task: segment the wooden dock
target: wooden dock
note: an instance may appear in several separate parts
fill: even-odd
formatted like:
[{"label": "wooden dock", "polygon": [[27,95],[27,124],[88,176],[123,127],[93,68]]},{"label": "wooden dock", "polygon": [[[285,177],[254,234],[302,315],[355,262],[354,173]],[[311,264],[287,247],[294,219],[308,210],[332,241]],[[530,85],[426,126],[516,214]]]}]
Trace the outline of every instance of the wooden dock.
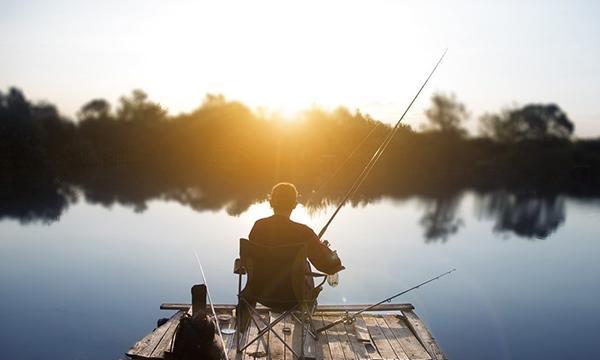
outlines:
[{"label": "wooden dock", "polygon": [[[444,360],[445,356],[424,323],[416,314],[411,304],[385,304],[378,307],[371,312],[362,314],[351,324],[340,324],[320,334],[318,341],[307,335],[304,346],[305,359],[339,360],[356,359],[393,359],[414,360],[421,359]],[[190,304],[162,304],[161,309],[178,310],[168,321],[137,342],[126,354],[131,359],[170,359],[177,325],[181,316],[190,309]],[[242,360],[257,359],[280,360],[293,360],[292,354],[275,335],[269,332],[241,353],[236,353],[235,335],[224,335],[227,354],[229,359]],[[353,313],[366,305],[319,305],[313,317],[316,327],[324,326],[338,319],[347,312]],[[290,317],[275,326],[275,331],[299,354],[303,327]],[[227,321],[220,321],[221,329],[235,329],[234,309],[236,305],[214,305],[218,315],[225,314],[231,315]],[[270,312],[265,307],[258,307],[260,314],[267,320],[276,318],[279,314]],[[242,335],[246,338],[251,337],[259,331],[256,326],[252,326]]]}]

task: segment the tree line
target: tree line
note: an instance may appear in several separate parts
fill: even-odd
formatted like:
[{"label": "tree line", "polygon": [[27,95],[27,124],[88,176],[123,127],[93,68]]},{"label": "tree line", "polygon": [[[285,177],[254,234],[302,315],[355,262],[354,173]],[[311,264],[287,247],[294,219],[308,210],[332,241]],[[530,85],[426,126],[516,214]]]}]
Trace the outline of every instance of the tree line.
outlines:
[{"label": "tree line", "polygon": [[[31,195],[47,186],[61,193],[65,184],[81,188],[91,197],[114,184],[126,184],[141,197],[177,192],[194,186],[222,193],[253,193],[251,201],[266,194],[273,183],[284,180],[296,182],[306,195],[317,188],[319,193],[311,195],[315,204],[336,201],[392,128],[366,114],[341,107],[331,111],[315,108],[300,113],[295,121],[288,121],[271,114],[254,111],[241,102],[228,100],[221,95],[207,95],[199,107],[188,113],[172,115],[140,89],[120,98],[115,108],[104,99],[94,99],[83,105],[77,114],[77,121],[65,118],[53,104],[31,102],[20,90],[12,88],[0,94],[0,185],[3,201],[18,201],[20,191]],[[592,193],[599,181],[600,145],[599,139],[572,139],[574,126],[564,111],[554,104],[530,104],[483,115],[480,119],[480,136],[469,136],[464,126],[469,116],[468,109],[453,95],[435,94],[425,114],[427,122],[419,132],[404,124],[355,200],[376,196],[383,192],[400,196],[412,194],[433,194],[469,188],[474,190],[519,189],[554,192]],[[333,179],[329,178],[342,162],[346,164]]]}]

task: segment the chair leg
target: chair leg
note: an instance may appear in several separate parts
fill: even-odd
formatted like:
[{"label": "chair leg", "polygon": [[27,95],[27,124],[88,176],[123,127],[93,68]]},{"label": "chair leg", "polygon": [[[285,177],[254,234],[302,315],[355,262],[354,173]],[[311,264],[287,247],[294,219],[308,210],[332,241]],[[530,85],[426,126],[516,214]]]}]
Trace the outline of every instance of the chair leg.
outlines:
[{"label": "chair leg", "polygon": [[241,333],[242,335],[241,322],[241,302],[242,301],[238,300],[238,304],[236,312],[236,330],[235,334],[236,348],[236,352],[239,353],[241,352],[240,347]]},{"label": "chair leg", "polygon": [[300,324],[302,328],[301,341],[301,355],[300,359],[304,359],[305,337],[306,335],[304,323],[302,321]]},{"label": "chair leg", "polygon": [[[252,320],[254,321],[257,326],[259,330],[257,335],[253,339],[249,339],[246,343],[240,350],[241,351],[245,350],[245,349],[252,344],[269,331],[273,332],[287,347],[287,345],[284,340],[273,330],[273,326],[274,326],[285,318],[289,312],[285,312],[272,322],[270,323],[264,321],[258,312],[254,309],[250,309],[253,313],[257,315],[259,320],[266,326],[261,329],[258,325],[254,316],[250,315]],[[291,348],[289,349],[294,352]]]},{"label": "chair leg", "polygon": [[[302,357],[295,352],[293,348],[287,344],[283,338],[272,328],[281,321],[288,315],[293,315],[293,311],[295,308],[292,309],[285,312],[274,320],[273,322],[269,323],[265,321],[259,316],[259,320],[266,326],[262,329],[259,328],[259,335],[263,331],[269,331],[275,335],[283,344],[298,360]],[[252,342],[258,339],[262,335],[260,335],[253,339]],[[251,342],[246,345],[246,347],[251,344]]]}]

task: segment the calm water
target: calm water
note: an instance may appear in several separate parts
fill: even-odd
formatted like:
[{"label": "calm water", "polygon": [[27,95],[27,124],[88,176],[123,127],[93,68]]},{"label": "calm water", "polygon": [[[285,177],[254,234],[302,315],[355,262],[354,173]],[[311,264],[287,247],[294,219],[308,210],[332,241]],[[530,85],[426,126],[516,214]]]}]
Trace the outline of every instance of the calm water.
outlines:
[{"label": "calm water", "polygon": [[[326,236],[338,251],[347,269],[340,276],[340,286],[322,291],[319,303],[370,303],[454,267],[459,271],[397,300],[401,302],[412,302],[450,359],[532,359],[597,358],[596,342],[600,339],[599,323],[600,269],[600,201],[563,197],[541,198],[500,193],[482,195],[468,192],[450,199],[434,200],[415,197],[400,201],[385,198],[369,204],[345,208]],[[238,216],[229,216],[225,210],[196,212],[178,202],[151,201],[143,212],[119,205],[105,207],[80,201],[68,207],[57,221],[46,224],[34,221],[23,224],[13,219],[0,220],[0,345],[4,359],[117,359],[140,337],[151,331],[157,319],[172,314],[158,309],[161,302],[189,302],[189,288],[201,279],[192,251],[197,250],[204,264],[214,300],[225,303],[235,303],[236,278],[231,272],[239,237],[245,237],[256,219],[270,214],[266,203],[255,204]],[[317,229],[324,223],[330,208],[311,213],[300,207],[292,217]]]}]

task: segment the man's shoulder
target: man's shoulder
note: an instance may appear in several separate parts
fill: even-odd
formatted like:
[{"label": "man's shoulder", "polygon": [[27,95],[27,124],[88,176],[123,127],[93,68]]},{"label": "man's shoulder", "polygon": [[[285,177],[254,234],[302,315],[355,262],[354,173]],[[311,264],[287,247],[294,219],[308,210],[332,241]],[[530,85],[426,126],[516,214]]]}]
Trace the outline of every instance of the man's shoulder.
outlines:
[{"label": "man's shoulder", "polygon": [[254,225],[254,228],[259,228],[275,226],[279,227],[283,225],[289,231],[293,231],[294,233],[298,233],[309,236],[315,233],[310,227],[306,225],[292,220],[288,218],[274,215],[268,217],[262,218],[257,220]]},{"label": "man's shoulder", "polygon": [[262,218],[261,218],[255,221],[255,225],[268,224],[273,223],[278,221],[278,220],[274,215]]},{"label": "man's shoulder", "polygon": [[314,233],[314,231],[308,226],[302,223],[297,222],[290,220],[291,223],[297,228],[301,231],[309,233]]}]

